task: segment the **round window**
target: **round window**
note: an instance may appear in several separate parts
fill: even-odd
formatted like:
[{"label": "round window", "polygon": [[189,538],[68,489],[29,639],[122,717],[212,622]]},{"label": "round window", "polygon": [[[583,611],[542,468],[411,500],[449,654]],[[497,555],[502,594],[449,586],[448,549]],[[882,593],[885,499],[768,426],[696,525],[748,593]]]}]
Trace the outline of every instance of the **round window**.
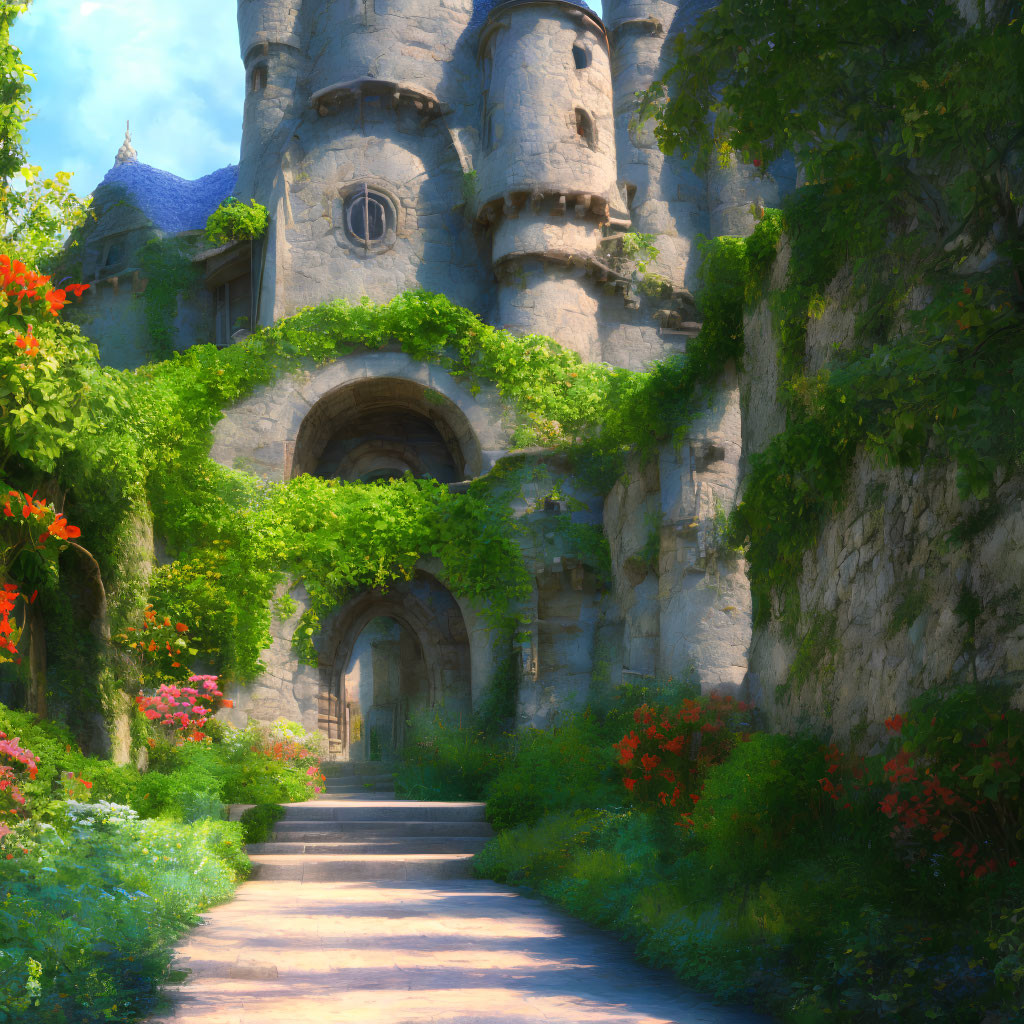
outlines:
[{"label": "round window", "polygon": [[368,248],[384,241],[387,230],[387,207],[385,198],[365,187],[348,198],[346,205],[346,220],[348,231],[352,238]]}]

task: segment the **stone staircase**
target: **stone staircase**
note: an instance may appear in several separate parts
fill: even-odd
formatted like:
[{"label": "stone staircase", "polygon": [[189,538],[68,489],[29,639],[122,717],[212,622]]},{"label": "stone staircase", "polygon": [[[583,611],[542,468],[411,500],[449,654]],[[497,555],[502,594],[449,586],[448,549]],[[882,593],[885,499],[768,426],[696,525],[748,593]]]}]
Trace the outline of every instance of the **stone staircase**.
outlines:
[{"label": "stone staircase", "polygon": [[424,881],[471,877],[472,857],[494,833],[484,819],[484,804],[428,802],[395,800],[392,773],[386,764],[345,762],[323,765],[328,789],[315,800],[285,806],[285,817],[277,823],[271,841],[247,847],[253,865],[252,880],[263,881],[331,882],[336,881]]}]

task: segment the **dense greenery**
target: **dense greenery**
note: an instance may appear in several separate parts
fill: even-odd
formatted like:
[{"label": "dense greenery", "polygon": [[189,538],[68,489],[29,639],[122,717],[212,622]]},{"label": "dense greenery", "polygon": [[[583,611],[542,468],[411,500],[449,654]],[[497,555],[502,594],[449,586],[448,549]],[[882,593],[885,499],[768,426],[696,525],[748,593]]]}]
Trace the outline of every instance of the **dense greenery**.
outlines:
[{"label": "dense greenery", "polygon": [[[520,420],[516,442],[569,446],[581,470],[606,487],[615,478],[624,450],[648,450],[691,417],[700,392],[740,350],[743,329],[738,309],[719,296],[743,286],[743,244],[728,241],[707,245],[708,309],[723,310],[688,355],[643,374],[586,363],[548,338],[513,338],[439,296],[409,292],[382,306],[338,302],[304,311],[223,351],[204,345],[128,374],[98,367],[92,347],[68,330],[62,362],[83,378],[73,431],[58,434],[63,453],[57,472],[115,596],[114,630],[125,628],[130,609],[142,596],[122,551],[134,518],[151,510],[156,528],[170,543],[177,560],[154,573],[149,595],[160,610],[170,609],[194,626],[203,653],[235,679],[258,672],[260,651],[269,644],[270,603],[278,585],[304,584],[314,603],[295,641],[308,658],[318,616],[358,588],[408,577],[421,557],[440,558],[450,590],[484,605],[494,625],[514,626],[514,608],[528,584],[507,504],[508,496],[489,479],[458,495],[426,480],[346,485],[305,476],[279,485],[212,463],[207,453],[220,411],[281,374],[355,350],[397,344],[412,356],[440,364],[475,388],[492,383]],[[566,522],[565,538],[600,575],[609,572],[604,539]],[[41,598],[52,608],[56,594],[46,591]]]},{"label": "dense greenery", "polygon": [[[231,897],[236,883],[249,873],[243,842],[260,841],[282,812],[278,803],[307,798],[321,786],[315,740],[291,722],[240,730],[209,724],[214,740],[172,743],[150,735],[148,771],[84,755],[67,728],[0,705],[0,1020],[5,1024],[59,1024],[65,1022],[135,1021],[157,1008],[159,985],[169,979],[170,947],[206,907]],[[255,803],[258,807],[241,823],[223,821],[225,803]]]},{"label": "dense greenery", "polygon": [[700,735],[722,717],[711,701],[677,686],[667,694],[654,685],[643,691],[626,687],[612,704],[563,717],[551,731],[528,731],[497,747],[444,721],[421,722],[395,779],[411,796],[487,799],[487,817],[501,832],[475,860],[477,874],[537,892],[590,923],[616,929],[645,959],[722,998],[751,1001],[796,1024],[821,1021],[936,1020],[977,1024],[989,1009],[1003,1012],[999,1020],[1020,1022],[1024,893],[1019,834],[1012,838],[1024,808],[1019,762],[1024,713],[1007,710],[1005,690],[967,687],[926,696],[886,723],[893,738],[886,752],[868,759],[852,758],[808,735],[789,737],[753,731],[749,722],[735,722],[718,751],[705,762],[695,794],[676,806],[660,800],[655,783],[668,762],[645,761],[653,789],[637,784],[640,757],[630,737],[651,728],[663,739],[662,750],[686,753],[692,745],[674,743],[671,722],[694,723]]},{"label": "dense greenery", "polygon": [[187,240],[176,238],[154,238],[145,243],[138,252],[139,266],[147,281],[143,297],[145,321],[155,358],[166,358],[174,352],[177,332],[176,324],[179,296],[188,296],[198,288],[200,273],[190,260],[194,250]]},{"label": "dense greenery", "polygon": [[[1020,127],[1024,102],[1018,71],[1024,61],[1020,4],[1008,0],[959,8],[954,2],[888,4],[869,0],[807,0],[802,2],[725,0],[679,37],[672,70],[646,97],[645,114],[656,113],[661,144],[695,157],[701,166],[734,153],[764,170],[785,151],[795,155],[809,182],[786,201],[783,217],[792,248],[786,288],[770,298],[780,338],[779,365],[790,426],[754,459],[732,538],[747,541],[757,616],[764,621],[774,589],[791,626],[797,618],[795,582],[804,552],[844,491],[848,469],[859,446],[890,464],[918,465],[927,460],[955,460],[963,493],[986,496],[998,470],[1020,465],[1024,452],[1024,358],[1020,342],[1024,306]],[[809,318],[822,313],[826,285],[845,266],[859,317],[855,345],[814,376],[805,377],[804,344]]]}]

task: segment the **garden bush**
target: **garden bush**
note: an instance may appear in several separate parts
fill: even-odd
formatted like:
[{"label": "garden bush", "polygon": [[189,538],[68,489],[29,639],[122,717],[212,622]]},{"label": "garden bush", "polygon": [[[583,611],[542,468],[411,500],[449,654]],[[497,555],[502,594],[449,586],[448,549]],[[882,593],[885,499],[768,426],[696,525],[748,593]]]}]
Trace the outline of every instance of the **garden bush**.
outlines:
[{"label": "garden bush", "polygon": [[[143,771],[85,755],[65,727],[0,705],[0,974],[0,1024],[54,1024],[135,1021],[158,1006],[159,985],[167,980],[171,945],[205,907],[230,897],[236,884],[249,870],[243,842],[260,840],[282,811],[275,803],[314,796],[321,786],[318,740],[287,721],[239,730],[210,721],[207,736],[198,737],[190,717],[184,728],[160,728],[148,738],[149,770]],[[222,821],[225,802],[260,803],[244,824]]]},{"label": "garden bush", "polygon": [[240,820],[246,844],[264,843],[268,840],[273,831],[273,826],[284,817],[285,811],[279,804],[258,804],[243,811]]},{"label": "garden bush", "polygon": [[5,842],[6,855],[0,861],[0,881],[4,894],[0,910],[0,1023],[8,1024],[54,1024],[133,1021],[158,1007],[158,985],[166,979],[172,943],[210,905],[230,898],[236,883],[248,873],[240,824],[206,819],[187,826],[167,820],[132,820],[130,808],[106,805],[98,815],[79,814],[74,827],[64,834],[53,826],[30,821],[19,824]]},{"label": "garden bush", "polygon": [[505,760],[504,743],[487,737],[471,720],[467,723],[440,710],[434,713],[414,715],[409,723],[402,755],[394,776],[396,795],[403,798],[436,800],[482,800],[488,783],[496,776]]},{"label": "garden bush", "polygon": [[[497,798],[491,820],[517,825],[502,832],[473,860],[476,874],[537,892],[584,920],[620,932],[643,958],[722,998],[756,1002],[790,1023],[945,1020],[954,1024],[1020,1024],[1024,971],[1024,874],[1007,834],[1019,826],[1019,771],[1013,771],[1024,731],[1024,714],[1011,710],[1000,687],[972,686],[928,693],[887,722],[892,738],[886,752],[862,759],[814,737],[747,733],[748,714],[688,695],[664,702],[656,693],[635,691],[628,696],[640,707],[612,706],[597,719],[607,752],[619,756],[622,788],[594,788],[594,774],[560,772],[558,731],[539,741],[528,735],[505,749],[505,764],[486,790]],[[675,773],[695,768],[699,789],[686,826],[658,772],[667,766]],[[726,727],[707,748],[692,736],[720,719]],[[672,743],[681,725],[694,726],[685,743]],[[572,727],[580,739],[591,726],[583,715]],[[965,834],[978,846],[969,868]],[[522,809],[535,794],[543,813]],[[610,743],[616,731],[630,742]]]},{"label": "garden bush", "polygon": [[567,716],[565,722],[548,730],[532,729],[512,737],[508,752],[498,773],[485,787],[488,821],[499,830],[525,823],[531,824],[543,816],[554,812],[621,802],[621,792],[616,783],[613,756],[602,721],[591,711]]}]

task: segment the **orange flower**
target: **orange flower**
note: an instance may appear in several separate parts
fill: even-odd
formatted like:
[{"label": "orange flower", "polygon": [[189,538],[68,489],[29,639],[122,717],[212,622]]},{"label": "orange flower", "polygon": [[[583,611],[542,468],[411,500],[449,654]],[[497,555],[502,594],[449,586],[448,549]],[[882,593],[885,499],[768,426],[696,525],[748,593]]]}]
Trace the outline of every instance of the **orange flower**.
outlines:
[{"label": "orange flower", "polygon": [[61,540],[70,540],[81,536],[81,532],[80,528],[68,524],[67,520],[62,514],[58,514],[53,522],[48,528],[49,534]]},{"label": "orange flower", "polygon": [[66,292],[60,288],[46,292],[45,299],[49,307],[49,311],[54,317],[58,316],[59,311],[67,304]]},{"label": "orange flower", "polygon": [[30,358],[36,356],[39,350],[39,340],[34,336],[31,323],[25,335],[15,335],[15,345],[19,348],[23,349]]},{"label": "orange flower", "polygon": [[178,633],[183,633],[188,631],[188,627],[184,623],[178,622],[175,627]]}]

